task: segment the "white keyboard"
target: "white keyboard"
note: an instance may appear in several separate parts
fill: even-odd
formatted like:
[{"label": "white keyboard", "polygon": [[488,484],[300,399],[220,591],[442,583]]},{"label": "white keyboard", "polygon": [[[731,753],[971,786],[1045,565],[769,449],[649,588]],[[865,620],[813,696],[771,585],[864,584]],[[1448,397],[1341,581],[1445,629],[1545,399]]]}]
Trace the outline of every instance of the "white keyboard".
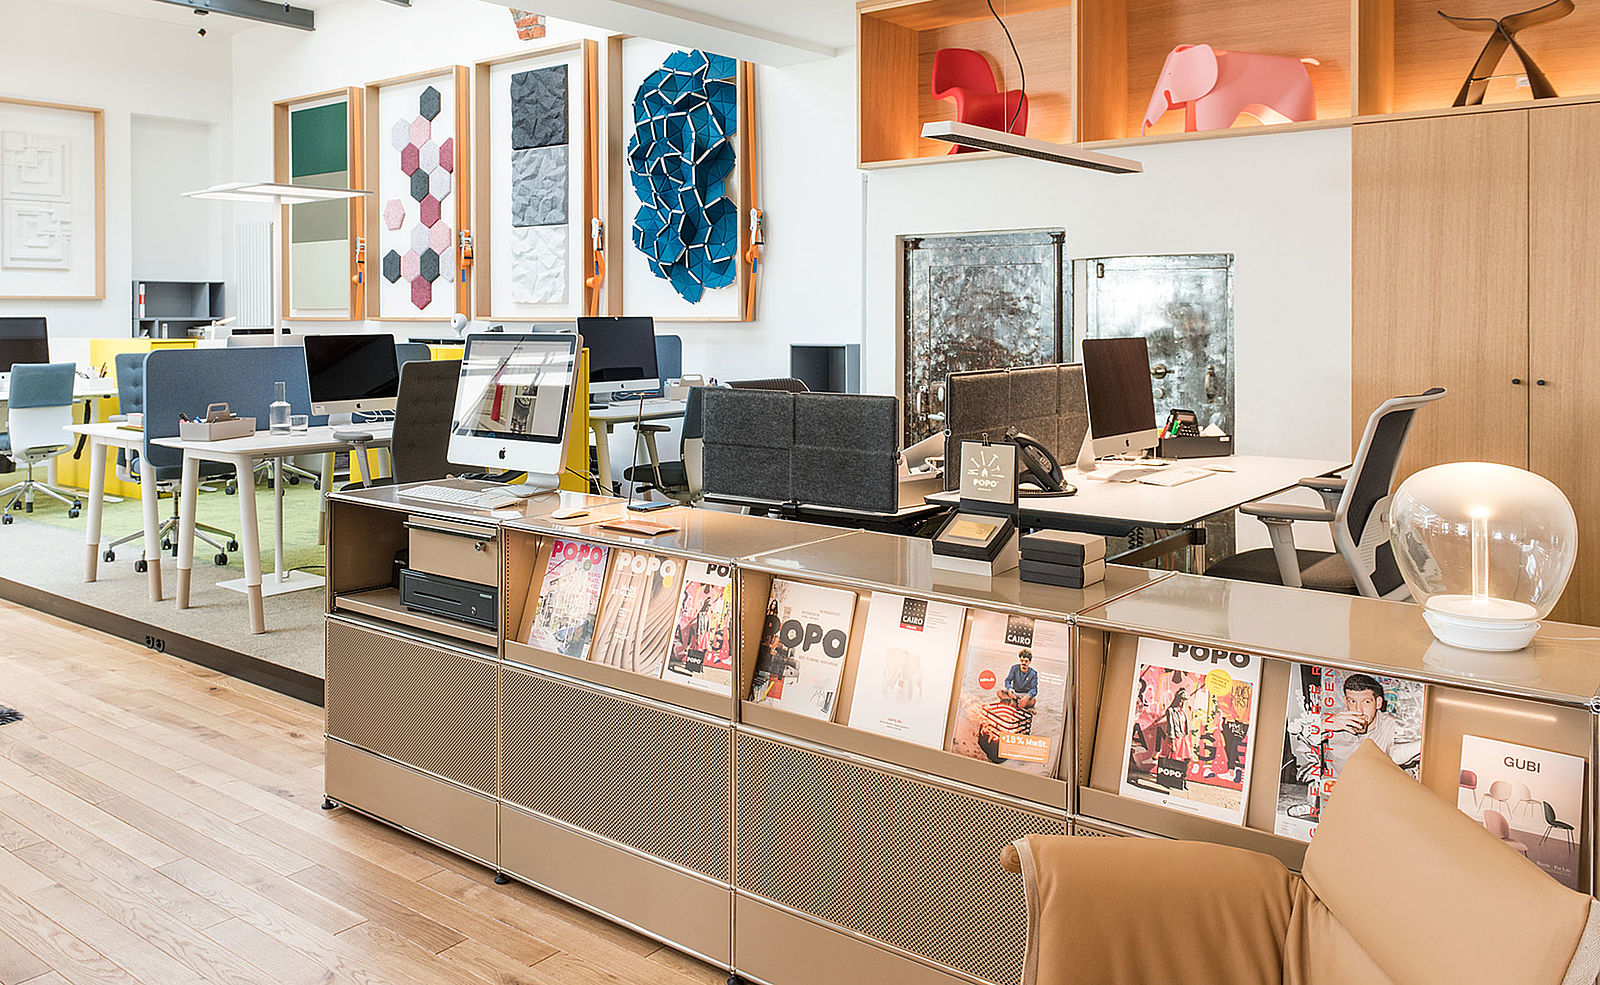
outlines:
[{"label": "white keyboard", "polygon": [[398,494],[405,498],[444,503],[478,509],[491,510],[504,508],[521,502],[520,498],[499,488],[480,491],[430,484],[402,490]]}]

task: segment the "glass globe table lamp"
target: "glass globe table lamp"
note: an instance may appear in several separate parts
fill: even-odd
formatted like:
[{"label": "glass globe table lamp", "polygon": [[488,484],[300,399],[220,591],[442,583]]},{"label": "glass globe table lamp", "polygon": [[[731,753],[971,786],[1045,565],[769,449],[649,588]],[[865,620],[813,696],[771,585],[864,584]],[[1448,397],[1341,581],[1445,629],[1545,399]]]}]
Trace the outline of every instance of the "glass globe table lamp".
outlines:
[{"label": "glass globe table lamp", "polygon": [[1477,650],[1508,651],[1525,648],[1561,595],[1573,570],[1577,547],[1577,520],[1569,501],[1553,483],[1529,471],[1503,465],[1471,462],[1442,465],[1416,472],[1401,485],[1392,499],[1390,539],[1400,572],[1437,640],[1454,646]]}]

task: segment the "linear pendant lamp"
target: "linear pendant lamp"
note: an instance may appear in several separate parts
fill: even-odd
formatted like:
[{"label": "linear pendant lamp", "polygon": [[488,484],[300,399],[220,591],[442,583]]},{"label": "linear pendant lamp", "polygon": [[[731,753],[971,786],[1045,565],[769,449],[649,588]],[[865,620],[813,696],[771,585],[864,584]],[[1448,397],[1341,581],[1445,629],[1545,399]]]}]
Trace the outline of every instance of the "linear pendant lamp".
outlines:
[{"label": "linear pendant lamp", "polygon": [[1084,149],[1070,145],[1051,142],[954,121],[938,121],[924,124],[922,137],[946,142],[976,150],[993,151],[1055,163],[1116,174],[1141,173],[1143,168],[1140,162]]}]

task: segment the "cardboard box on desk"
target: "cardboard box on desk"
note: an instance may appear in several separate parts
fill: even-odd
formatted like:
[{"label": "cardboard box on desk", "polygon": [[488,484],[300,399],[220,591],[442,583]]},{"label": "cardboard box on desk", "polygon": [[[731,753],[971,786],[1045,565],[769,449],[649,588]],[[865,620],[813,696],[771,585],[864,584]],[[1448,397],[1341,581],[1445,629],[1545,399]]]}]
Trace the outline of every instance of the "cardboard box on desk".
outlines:
[{"label": "cardboard box on desk", "polygon": [[255,435],[257,423],[253,417],[242,418],[234,416],[226,403],[209,405],[204,421],[179,421],[179,437],[184,440],[210,441]]}]

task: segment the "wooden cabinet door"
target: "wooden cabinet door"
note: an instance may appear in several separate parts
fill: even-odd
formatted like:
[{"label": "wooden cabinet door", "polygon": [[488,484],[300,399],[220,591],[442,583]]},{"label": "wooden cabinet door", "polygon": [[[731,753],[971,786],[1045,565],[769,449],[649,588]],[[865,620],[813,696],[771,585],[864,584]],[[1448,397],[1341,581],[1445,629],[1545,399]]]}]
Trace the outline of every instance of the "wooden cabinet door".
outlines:
[{"label": "wooden cabinet door", "polygon": [[1491,113],[1358,125],[1353,128],[1353,212],[1352,451],[1372,411],[1385,399],[1441,385],[1449,389],[1448,398],[1419,412],[1397,478],[1438,463],[1477,460],[1527,466],[1528,378],[1528,112]]},{"label": "wooden cabinet door", "polygon": [[1600,448],[1592,424],[1600,413],[1600,388],[1593,377],[1600,360],[1600,232],[1600,106],[1584,105],[1519,112],[1529,118],[1530,304],[1530,405],[1529,434],[1531,470],[1554,481],[1570,499],[1579,518],[1578,566],[1553,617],[1583,624],[1600,624]]}]

